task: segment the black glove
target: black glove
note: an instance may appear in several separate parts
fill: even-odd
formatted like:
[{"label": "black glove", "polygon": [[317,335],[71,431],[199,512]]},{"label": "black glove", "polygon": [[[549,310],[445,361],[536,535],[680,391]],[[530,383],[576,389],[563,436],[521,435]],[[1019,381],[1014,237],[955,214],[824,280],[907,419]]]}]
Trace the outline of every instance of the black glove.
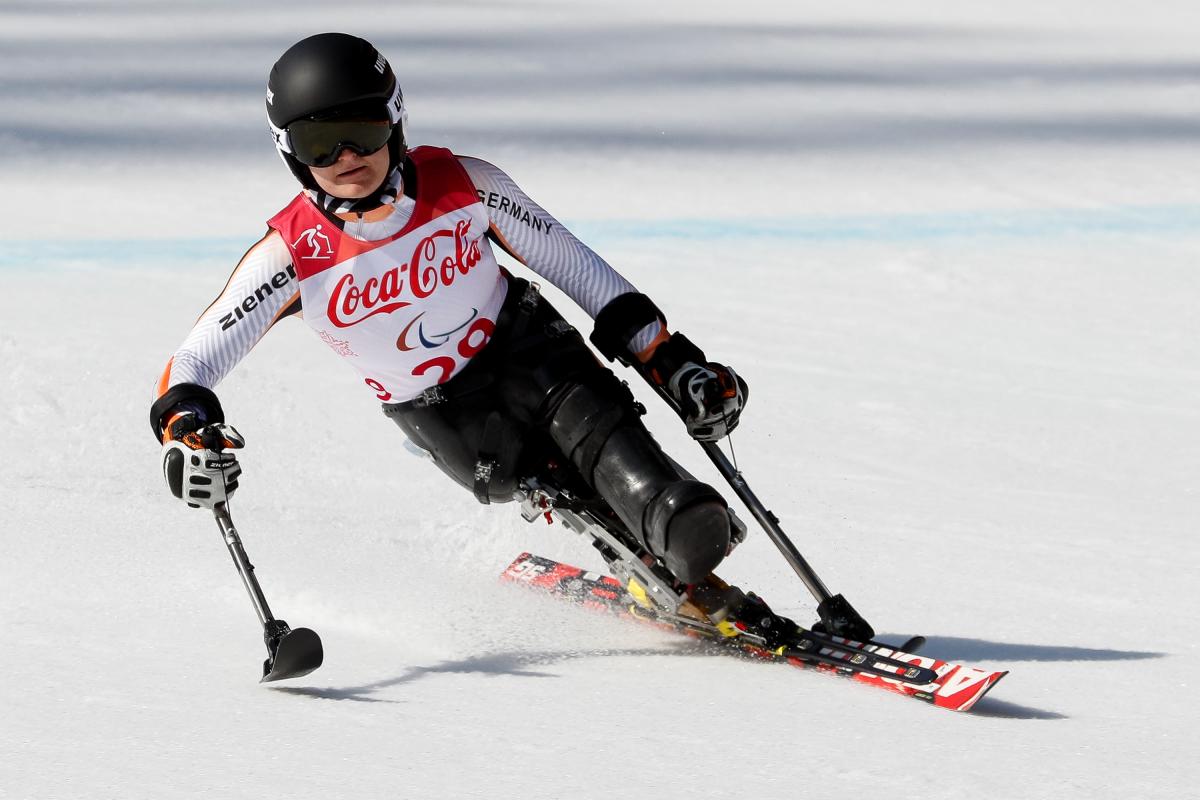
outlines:
[{"label": "black glove", "polygon": [[230,499],[237,488],[241,467],[231,450],[244,447],[245,440],[233,427],[223,424],[205,425],[195,413],[187,411],[173,417],[165,428],[162,461],[164,476],[170,490],[175,497],[185,500],[189,506],[211,508]]},{"label": "black glove", "polygon": [[745,381],[730,368],[720,364],[707,361],[703,353],[682,334],[675,333],[668,340],[657,347],[644,372],[650,381],[664,388],[676,404],[691,436],[699,441],[715,441],[724,437],[736,427],[740,414],[748,399],[748,387]]}]

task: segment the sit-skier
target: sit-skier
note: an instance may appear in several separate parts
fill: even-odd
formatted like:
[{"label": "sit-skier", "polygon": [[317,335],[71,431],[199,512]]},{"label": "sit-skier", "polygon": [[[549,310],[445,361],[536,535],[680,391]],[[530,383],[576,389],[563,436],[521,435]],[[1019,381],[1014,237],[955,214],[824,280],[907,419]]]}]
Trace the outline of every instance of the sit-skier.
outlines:
[{"label": "sit-skier", "polygon": [[432,146],[407,148],[403,96],[390,66],[370,43],[347,34],[328,33],[305,38],[287,50],[270,71],[266,109],[279,154],[303,187],[240,261],[218,298],[204,311],[161,375],[150,414],[152,427],[164,446],[163,467],[171,492],[192,506],[213,508],[233,495],[241,469],[231,451],[245,444],[226,419],[213,388],[279,319],[297,314],[358,373],[360,380],[414,444],[427,452],[442,470],[484,502],[510,502],[524,479],[542,476],[553,464],[568,465],[609,505],[640,548],[660,560],[698,606],[711,614],[752,603],[760,614],[769,612],[758,600],[707,579],[731,548],[731,521],[726,502],[714,488],[681,474],[642,425],[634,397],[532,285],[502,270],[493,253],[493,243],[568,295],[595,320],[591,341],[608,358],[633,366],[674,400],[696,440],[719,440],[735,427],[747,397],[747,385],[732,369],[712,362],[682,334],[669,332],[660,309],[526,195],[505,172],[484,161]]}]

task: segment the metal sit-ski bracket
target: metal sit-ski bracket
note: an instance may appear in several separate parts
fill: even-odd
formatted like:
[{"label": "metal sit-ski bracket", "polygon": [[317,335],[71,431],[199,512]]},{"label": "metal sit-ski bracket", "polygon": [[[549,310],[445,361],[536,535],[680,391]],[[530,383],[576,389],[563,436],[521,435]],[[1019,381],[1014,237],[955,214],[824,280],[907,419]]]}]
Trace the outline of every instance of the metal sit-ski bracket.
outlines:
[{"label": "metal sit-ski bracket", "polygon": [[557,502],[561,493],[554,488],[542,486],[535,481],[526,481],[514,496],[520,501],[522,517],[529,523],[548,514],[562,522],[568,529],[602,543],[604,547],[601,551],[615,578],[626,588],[634,581],[644,589],[646,597],[657,607],[670,614],[675,614],[686,598],[674,589],[670,580],[659,575],[657,571],[604,526],[587,510],[576,511],[565,507]]}]

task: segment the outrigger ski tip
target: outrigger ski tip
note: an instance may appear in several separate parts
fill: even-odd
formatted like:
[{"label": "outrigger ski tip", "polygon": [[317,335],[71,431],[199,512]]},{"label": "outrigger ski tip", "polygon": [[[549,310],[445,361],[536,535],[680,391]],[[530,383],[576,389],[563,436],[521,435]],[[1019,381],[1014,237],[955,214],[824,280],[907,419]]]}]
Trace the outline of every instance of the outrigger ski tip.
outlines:
[{"label": "outrigger ski tip", "polygon": [[273,616],[238,533],[233,524],[227,504],[219,503],[213,509],[215,519],[230,554],[247,590],[262,628],[264,641],[268,651],[268,658],[264,661],[261,682],[268,682],[307,675],[322,665],[323,650],[320,638],[314,631],[306,628],[291,629],[286,622]]},{"label": "outrigger ski tip", "polygon": [[283,620],[273,620],[264,635],[270,655],[263,663],[263,676],[260,682],[268,682],[304,676],[319,668],[323,662],[323,648],[319,636],[309,628],[290,629]]}]

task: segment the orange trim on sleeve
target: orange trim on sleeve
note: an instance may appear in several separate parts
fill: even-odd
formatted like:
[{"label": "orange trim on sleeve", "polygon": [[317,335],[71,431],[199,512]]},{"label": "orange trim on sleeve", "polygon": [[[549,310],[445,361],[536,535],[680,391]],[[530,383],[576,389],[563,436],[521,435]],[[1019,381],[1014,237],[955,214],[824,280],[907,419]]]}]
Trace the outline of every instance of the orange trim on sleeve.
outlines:
[{"label": "orange trim on sleeve", "polygon": [[637,353],[637,358],[643,363],[649,362],[658,346],[665,342],[670,338],[670,334],[666,327],[662,326],[659,332],[649,346]]},{"label": "orange trim on sleeve", "polygon": [[499,245],[512,257],[516,259],[524,266],[528,266],[527,262],[522,258],[508,242],[493,222],[489,227],[489,232],[496,240]]},{"label": "orange trim on sleeve", "polygon": [[239,260],[237,264],[227,280],[225,285],[221,291],[213,301],[201,313],[197,318],[197,322],[223,297],[231,284],[234,278],[245,263],[248,257],[268,239],[273,234],[278,233],[273,229],[268,229],[264,236],[248,249]]},{"label": "orange trim on sleeve", "polygon": [[272,327],[282,318],[294,312],[293,309],[299,299],[300,294],[298,289],[284,304],[274,316],[268,328],[268,330]]},{"label": "orange trim on sleeve", "polygon": [[169,387],[169,380],[171,371],[173,364],[173,355],[168,361],[157,385],[157,389],[156,400],[164,395]]}]

